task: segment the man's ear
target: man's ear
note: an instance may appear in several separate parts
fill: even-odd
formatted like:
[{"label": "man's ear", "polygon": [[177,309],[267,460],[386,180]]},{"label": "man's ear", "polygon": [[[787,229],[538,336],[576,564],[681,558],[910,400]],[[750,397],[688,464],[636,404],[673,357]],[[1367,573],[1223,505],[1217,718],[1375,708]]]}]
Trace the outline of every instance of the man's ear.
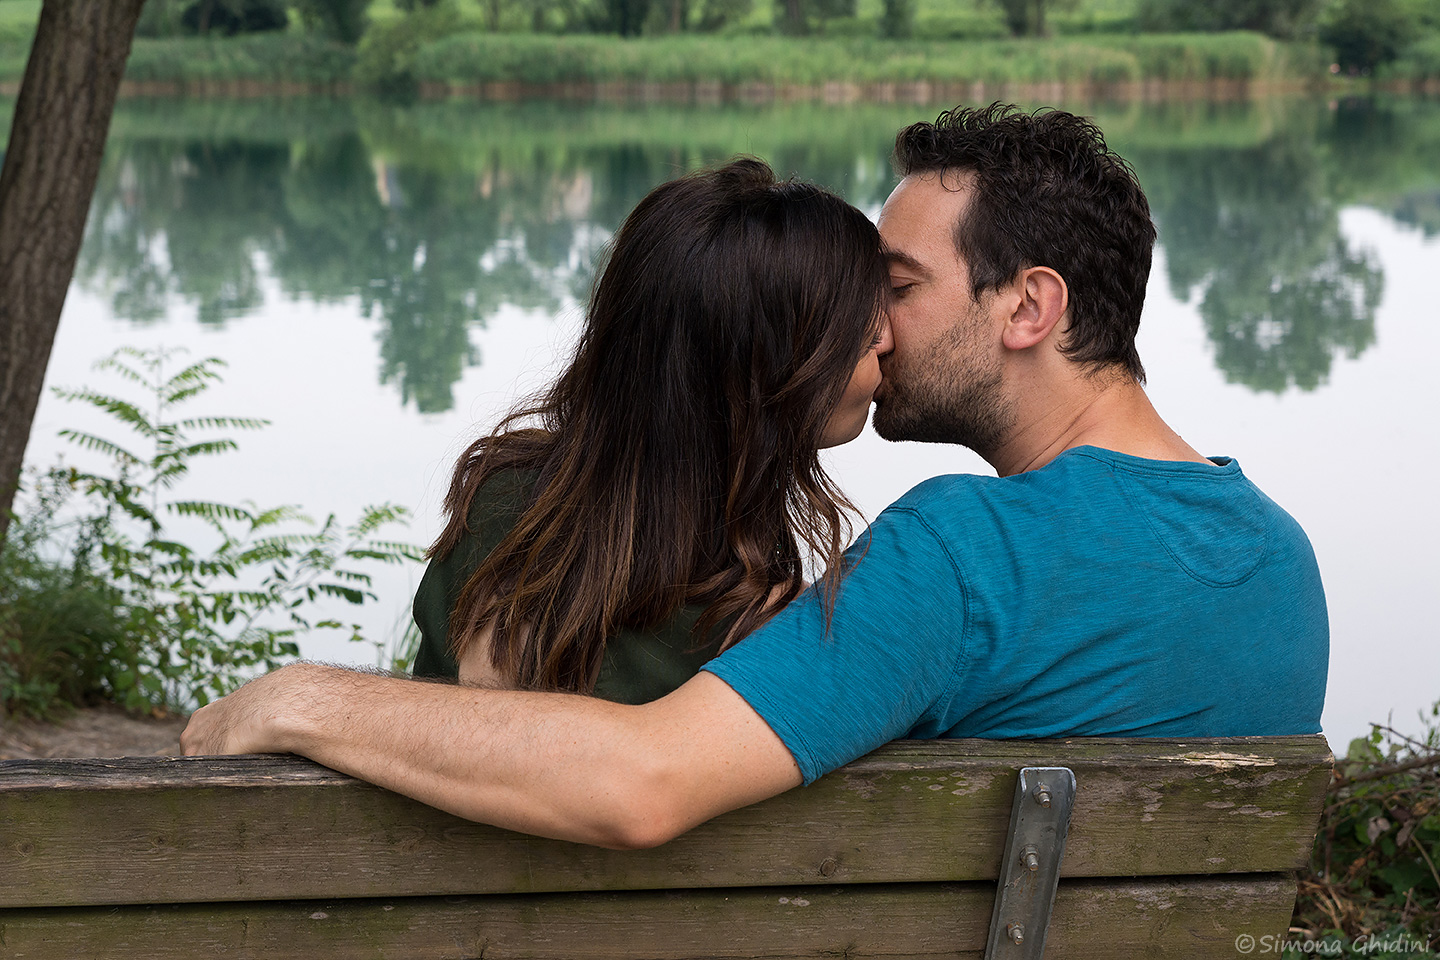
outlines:
[{"label": "man's ear", "polygon": [[1013,312],[1007,320],[1002,336],[1004,347],[1014,350],[1023,350],[1043,342],[1061,323],[1068,307],[1068,287],[1058,272],[1049,267],[1037,266],[1022,270],[1016,278],[1011,289],[1015,296]]}]

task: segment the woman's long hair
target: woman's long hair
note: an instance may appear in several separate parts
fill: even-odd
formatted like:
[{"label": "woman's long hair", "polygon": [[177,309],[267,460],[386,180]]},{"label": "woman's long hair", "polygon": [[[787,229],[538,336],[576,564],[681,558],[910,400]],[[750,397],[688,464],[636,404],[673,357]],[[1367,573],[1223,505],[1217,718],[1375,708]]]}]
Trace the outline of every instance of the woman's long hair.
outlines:
[{"label": "woman's long hair", "polygon": [[823,431],[864,351],[872,347],[890,283],[877,230],[860,212],[818,186],[776,179],[766,163],[748,158],[660,185],[642,200],[622,225],[594,290],[573,362],[546,393],[504,418],[493,433],[470,444],[455,469],[445,505],[449,521],[429,552],[444,559],[467,534],[467,513],[477,490],[502,470],[539,472],[520,518],[464,585],[450,620],[451,646],[459,659],[483,628],[493,623],[491,658],[497,670],[523,688],[589,692],[597,679],[606,639],[622,628],[659,626],[690,602],[706,607],[694,630],[698,641],[727,619],[726,646],[753,631],[799,593],[803,580],[801,543],[823,566],[832,604],[849,529],[842,510],[853,509],[823,471],[817,455]]}]

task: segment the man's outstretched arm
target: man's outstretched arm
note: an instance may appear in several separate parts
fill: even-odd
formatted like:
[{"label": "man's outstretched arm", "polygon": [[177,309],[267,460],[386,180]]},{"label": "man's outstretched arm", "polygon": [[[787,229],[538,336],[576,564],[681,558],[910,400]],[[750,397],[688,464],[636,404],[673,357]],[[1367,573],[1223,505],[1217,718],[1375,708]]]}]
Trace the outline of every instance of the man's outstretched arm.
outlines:
[{"label": "man's outstretched arm", "polygon": [[180,741],[186,755],[293,752],[466,818],[528,833],[615,848],[656,846],[719,814],[769,797],[801,784],[801,775],[787,747],[745,701],[720,679],[703,672],[664,699],[637,707],[582,696],[490,690],[426,683],[311,664],[295,664],[258,679],[194,714]]}]

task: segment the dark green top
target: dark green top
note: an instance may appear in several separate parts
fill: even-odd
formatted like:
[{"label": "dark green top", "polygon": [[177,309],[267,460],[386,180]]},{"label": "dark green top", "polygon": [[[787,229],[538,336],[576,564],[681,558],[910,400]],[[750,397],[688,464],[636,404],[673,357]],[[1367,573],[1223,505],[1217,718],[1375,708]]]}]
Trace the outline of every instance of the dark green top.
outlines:
[{"label": "dark green top", "polygon": [[[508,532],[526,506],[538,475],[536,471],[504,471],[491,478],[472,500],[467,518],[468,535],[446,559],[430,561],[414,599],[413,617],[423,637],[411,671],[417,677],[456,679],[459,668],[448,646],[448,622],[451,611],[468,578]],[[690,632],[704,608],[693,604],[683,607],[670,622],[648,629],[625,629],[608,639],[594,694],[600,698],[623,703],[646,703],[664,696],[694,676],[702,665],[717,654],[724,635],[724,623],[716,628],[698,650]]]}]

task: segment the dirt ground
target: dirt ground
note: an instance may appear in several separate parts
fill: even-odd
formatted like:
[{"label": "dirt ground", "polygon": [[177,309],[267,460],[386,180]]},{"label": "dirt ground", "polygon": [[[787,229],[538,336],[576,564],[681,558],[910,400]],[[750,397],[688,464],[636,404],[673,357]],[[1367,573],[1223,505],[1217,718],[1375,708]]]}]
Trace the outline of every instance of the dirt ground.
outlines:
[{"label": "dirt ground", "polygon": [[186,724],[186,717],[177,714],[161,718],[132,716],[114,707],[97,707],[80,710],[58,724],[46,724],[29,721],[4,721],[0,728],[0,760],[66,757],[110,758],[124,756],[179,755],[179,735]]}]

